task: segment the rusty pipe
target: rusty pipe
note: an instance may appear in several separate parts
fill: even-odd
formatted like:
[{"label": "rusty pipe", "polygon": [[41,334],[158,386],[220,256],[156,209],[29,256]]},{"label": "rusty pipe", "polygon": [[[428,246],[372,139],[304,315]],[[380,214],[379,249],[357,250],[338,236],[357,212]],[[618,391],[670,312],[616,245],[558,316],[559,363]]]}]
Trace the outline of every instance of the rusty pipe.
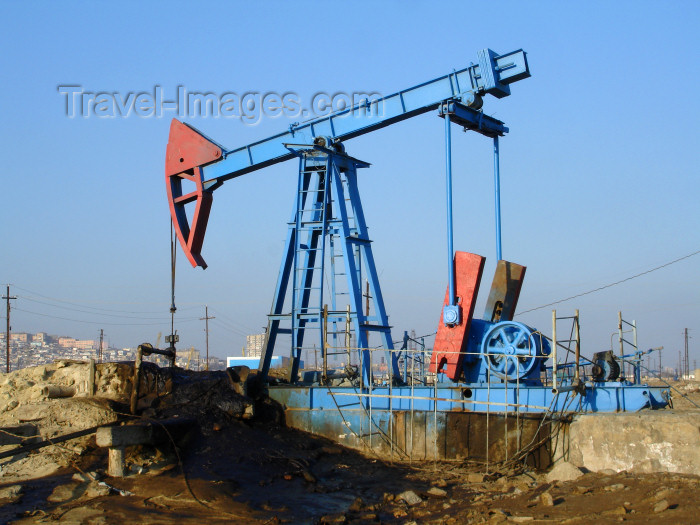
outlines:
[{"label": "rusty pipe", "polygon": [[69,386],[49,385],[42,388],[42,396],[53,399],[56,398],[64,398],[73,397],[76,393],[76,388],[73,386]]}]

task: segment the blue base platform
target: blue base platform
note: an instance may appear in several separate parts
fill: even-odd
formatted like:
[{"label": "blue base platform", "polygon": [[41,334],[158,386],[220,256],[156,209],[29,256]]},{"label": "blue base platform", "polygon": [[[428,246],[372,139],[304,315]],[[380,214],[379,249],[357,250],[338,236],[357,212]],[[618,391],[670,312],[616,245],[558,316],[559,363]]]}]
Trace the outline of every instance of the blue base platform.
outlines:
[{"label": "blue base platform", "polygon": [[553,427],[569,419],[557,417],[564,414],[631,412],[665,407],[669,392],[664,388],[608,382],[588,384],[580,393],[561,386],[557,394],[551,387],[502,384],[495,385],[477,384],[457,386],[453,383],[428,386],[377,387],[373,388],[317,386],[269,386],[269,396],[283,406],[287,425],[302,430],[327,437],[345,446],[373,453],[381,457],[399,460],[453,460],[500,461],[518,454],[531,443],[542,443],[539,449],[527,452],[534,465],[545,469],[551,460]]}]

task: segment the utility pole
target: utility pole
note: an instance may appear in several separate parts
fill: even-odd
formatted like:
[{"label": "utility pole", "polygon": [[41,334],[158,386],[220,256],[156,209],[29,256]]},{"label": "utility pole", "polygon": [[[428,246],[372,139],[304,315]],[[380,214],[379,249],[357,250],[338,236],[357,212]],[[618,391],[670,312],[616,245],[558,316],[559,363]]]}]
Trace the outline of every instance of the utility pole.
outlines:
[{"label": "utility pole", "polygon": [[199,320],[205,320],[206,344],[206,359],[205,370],[209,371],[209,336],[208,321],[211,319],[215,319],[215,317],[210,317],[208,314],[208,307],[209,306],[205,305],[205,317]]},{"label": "utility pole", "polygon": [[103,329],[100,329],[100,339],[98,351],[98,363],[102,363],[103,343]]},{"label": "utility pole", "polygon": [[10,334],[11,330],[10,321],[10,312],[11,308],[10,304],[10,300],[14,300],[18,298],[10,295],[10,287],[8,283],[6,295],[2,298],[6,300],[6,372],[9,373],[10,371]]},{"label": "utility pole", "polygon": [[689,377],[689,361],[688,340],[688,328],[685,328],[684,332],[685,346],[685,368],[684,373],[686,377]]}]

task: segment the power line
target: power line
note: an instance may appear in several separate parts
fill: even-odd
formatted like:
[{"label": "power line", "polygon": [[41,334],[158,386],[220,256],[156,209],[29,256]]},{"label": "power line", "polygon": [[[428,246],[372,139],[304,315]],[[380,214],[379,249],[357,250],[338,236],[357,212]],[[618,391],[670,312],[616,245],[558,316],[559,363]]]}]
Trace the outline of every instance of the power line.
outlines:
[{"label": "power line", "polygon": [[[76,302],[56,298],[44,295],[40,293],[17,286],[14,287],[17,289],[51,301],[89,309],[97,310],[116,313],[141,314],[152,314],[156,312],[151,311],[143,312],[127,310],[118,310],[98,307]],[[182,309],[188,310],[197,308],[200,306],[190,306]],[[154,303],[135,302],[132,304],[152,304]],[[28,297],[24,297],[25,299],[29,299]],[[115,303],[119,305],[123,303]],[[130,304],[129,302],[124,304]]]},{"label": "power line", "polygon": [[[129,315],[111,314],[86,310],[53,304],[45,301],[42,301],[25,296],[19,296],[21,299],[32,302],[49,306],[55,308],[93,315],[107,317],[148,320],[170,320],[170,316],[154,317],[148,317]],[[69,305],[74,303],[65,303]],[[150,314],[155,312],[146,312]],[[134,314],[138,312],[130,312]]]},{"label": "power line", "polygon": [[669,262],[651,269],[615,282],[575,295],[540,306],[520,312],[516,315],[520,315],[544,308],[580,297],[615,286],[666,267],[699,254],[700,254],[700,250],[694,252]]},{"label": "power line", "polygon": [[246,336],[250,334],[248,334],[243,332],[235,329],[227,325],[223,322],[221,320],[217,319],[214,323],[216,325],[233,334],[245,337]]},{"label": "power line", "polygon": [[244,325],[236,321],[230,317],[221,313],[222,312],[217,310],[213,309],[211,310],[218,316],[226,320],[231,326],[243,331],[247,333],[254,333],[255,331]]},{"label": "power line", "polygon": [[[136,322],[126,323],[120,323],[97,321],[90,321],[68,318],[35,312],[15,307],[14,310],[34,315],[50,318],[81,323],[101,325],[122,326],[155,326],[163,324],[163,322],[158,322],[140,323]],[[188,318],[177,320],[180,322],[192,322],[200,318]]]}]

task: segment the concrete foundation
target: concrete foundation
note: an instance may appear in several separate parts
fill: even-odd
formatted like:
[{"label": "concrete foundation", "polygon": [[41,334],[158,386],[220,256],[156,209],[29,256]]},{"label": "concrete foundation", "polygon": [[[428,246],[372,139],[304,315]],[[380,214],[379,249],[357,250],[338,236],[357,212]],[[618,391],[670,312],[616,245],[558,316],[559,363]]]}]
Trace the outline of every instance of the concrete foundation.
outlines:
[{"label": "concrete foundation", "polygon": [[483,462],[500,462],[512,457],[529,444],[540,443],[527,457],[528,463],[539,469],[545,469],[550,465],[549,422],[542,423],[542,416],[524,415],[518,417],[514,415],[492,414],[461,412],[444,412],[436,413],[421,411],[374,411],[373,416],[374,425],[370,428],[367,412],[360,410],[344,410],[342,414],[334,410],[310,410],[286,409],[285,420],[288,426],[327,437],[345,446],[364,451],[368,449],[383,457],[399,460],[469,460]]},{"label": "concrete foundation", "polygon": [[654,472],[668,472],[700,475],[700,411],[675,412],[671,410],[647,411],[636,413],[577,415],[556,445],[556,458],[567,460],[575,465],[592,471],[611,470],[645,473]]}]

